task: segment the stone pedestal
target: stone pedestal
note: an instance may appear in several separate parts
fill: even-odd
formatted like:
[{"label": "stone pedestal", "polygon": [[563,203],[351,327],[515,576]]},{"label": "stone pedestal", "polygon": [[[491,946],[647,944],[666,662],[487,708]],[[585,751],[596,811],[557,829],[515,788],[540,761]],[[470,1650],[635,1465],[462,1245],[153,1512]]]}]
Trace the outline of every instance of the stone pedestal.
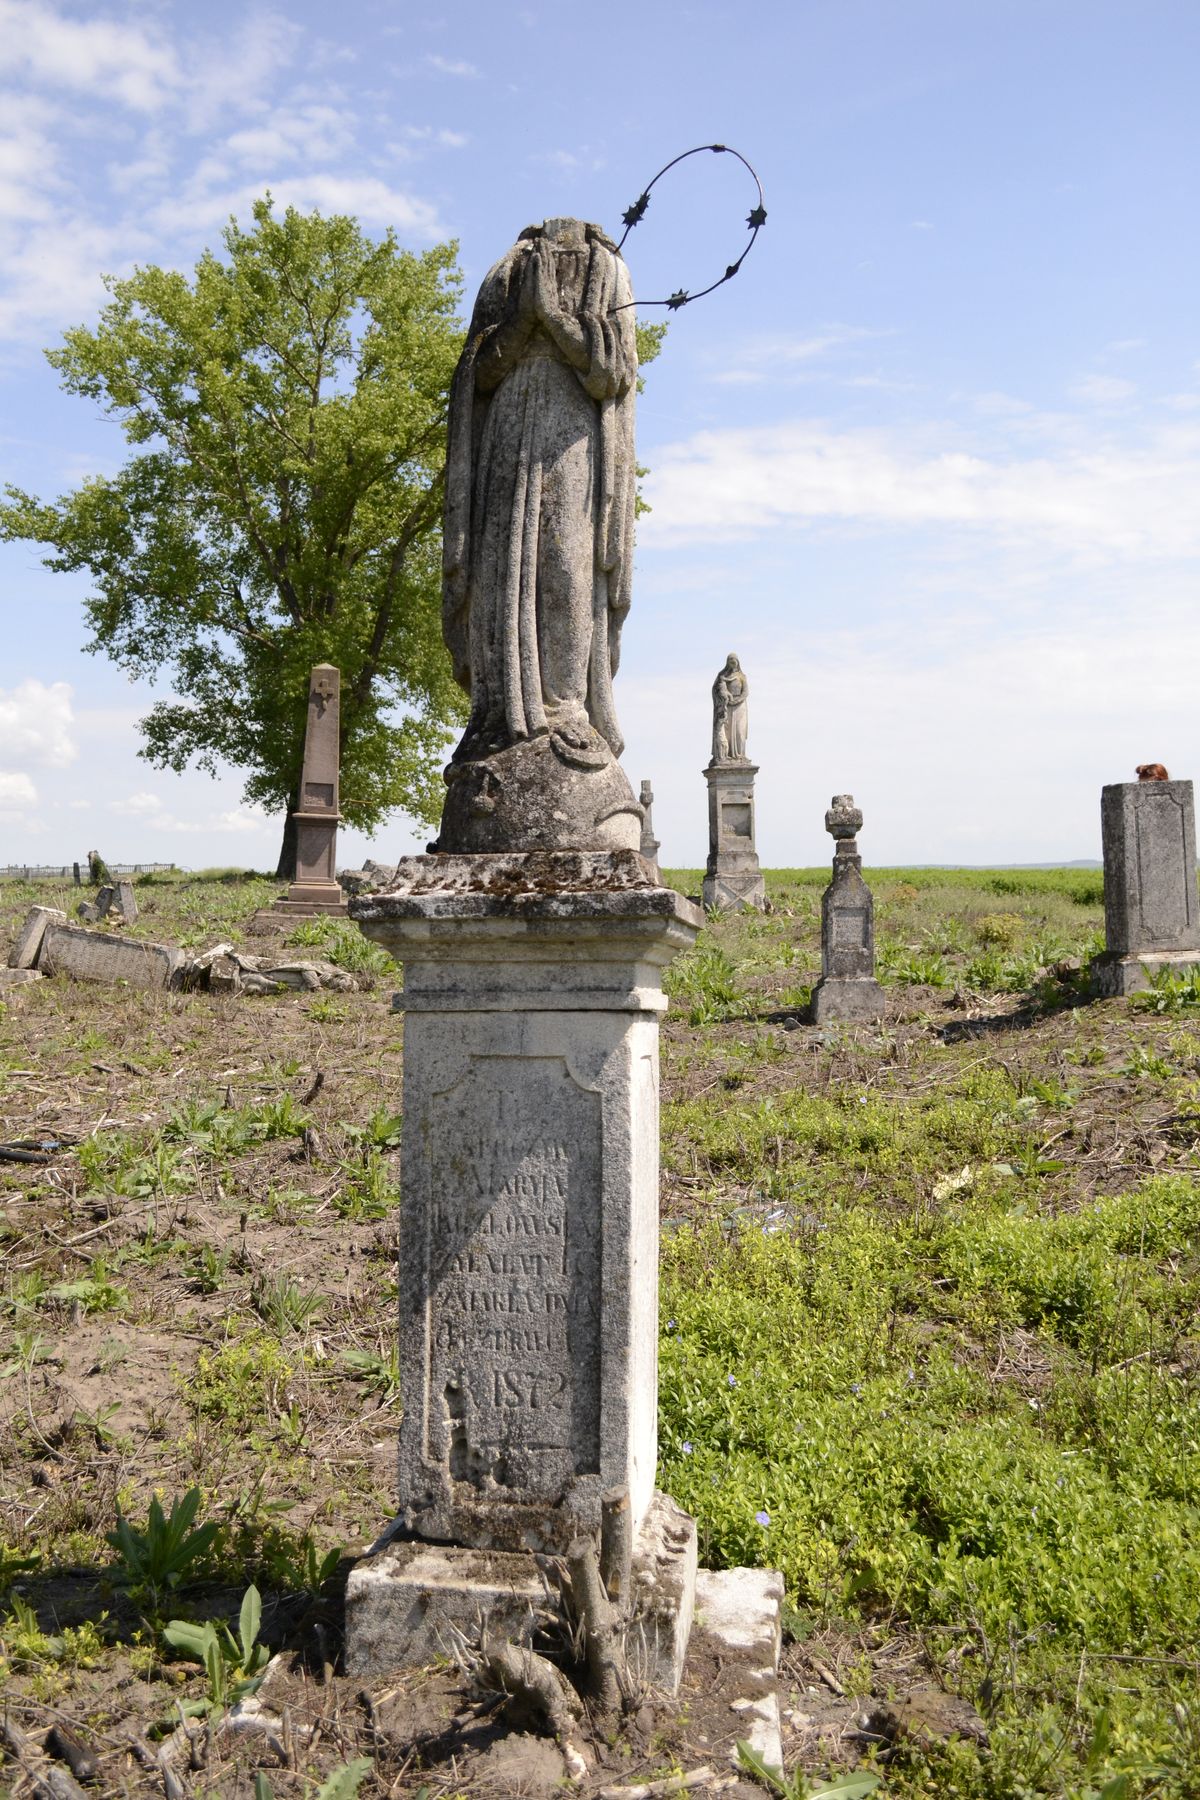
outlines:
[{"label": "stone pedestal", "polygon": [[1151,976],[1161,969],[1183,970],[1200,965],[1200,919],[1198,911],[1193,783],[1189,780],[1152,780],[1105,785],[1102,791],[1102,807],[1106,950],[1092,965],[1102,994],[1122,995],[1148,988]]},{"label": "stone pedestal", "polygon": [[755,848],[754,781],[758,766],[743,759],[711,763],[704,771],[709,793],[709,852],[702,892],[704,907],[729,910],[747,907],[766,910],[766,891]]},{"label": "stone pedestal", "polygon": [[836,1021],[868,1023],[882,1020],[885,1006],[883,989],[875,978],[873,897],[862,876],[862,860],[857,848],[857,831],[862,827],[862,814],[849,795],[834,796],[825,823],[836,841],[832,881],[822,898],[822,975],[812,994],[812,1017],[814,1024]]},{"label": "stone pedestal", "polygon": [[285,895],[275,902],[272,910],[299,916],[347,913],[347,901],[336,880],[337,827],[339,822],[340,672],[333,665],[314,665],[311,675],[299,809],[292,814],[297,826],[296,877]]},{"label": "stone pedestal", "polygon": [[[399,1528],[406,1536],[477,1551],[562,1554],[578,1534],[598,1527],[602,1492],[627,1487],[635,1536],[651,1515],[657,1450],[658,1044],[662,968],[694,941],[703,919],[697,908],[652,881],[636,851],[421,857],[402,860],[388,893],[356,897],[350,912],[366,935],[388,948],[404,966],[404,1150],[401,1194]],[[355,1571],[348,1594],[348,1665],[395,1668],[421,1657],[403,1629],[380,1628],[381,1607],[399,1621],[405,1609],[373,1563]],[[506,1565],[504,1591],[522,1590]]]}]

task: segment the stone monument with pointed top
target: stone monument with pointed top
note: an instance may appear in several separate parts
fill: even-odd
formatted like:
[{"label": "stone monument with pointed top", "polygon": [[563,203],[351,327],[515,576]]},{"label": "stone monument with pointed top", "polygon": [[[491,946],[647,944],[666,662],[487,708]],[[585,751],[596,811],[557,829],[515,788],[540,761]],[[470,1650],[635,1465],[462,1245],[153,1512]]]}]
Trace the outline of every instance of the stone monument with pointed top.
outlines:
[{"label": "stone monument with pointed top", "polygon": [[337,830],[339,819],[340,711],[340,671],[330,664],[317,664],[311,670],[299,804],[292,815],[296,824],[296,875],[285,896],[275,902],[272,911],[303,916],[347,913],[347,900],[336,880]]},{"label": "stone monument with pointed top", "polygon": [[825,817],[825,828],[835,839],[833,878],[822,899],[822,975],[812,994],[812,1018],[815,1023],[838,1021],[869,1023],[884,1017],[884,991],[875,977],[873,897],[862,875],[862,861],[856,838],[864,820],[851,795],[834,795]]},{"label": "stone monument with pointed top", "polygon": [[642,811],[642,821],[640,847],[640,854],[649,867],[655,878],[659,878],[658,852],[660,848],[660,842],[654,835],[652,812],[654,798],[651,781],[646,779],[641,781],[639,798]]},{"label": "stone monument with pointed top", "polygon": [[711,759],[704,772],[709,795],[709,852],[702,892],[703,906],[724,911],[748,907],[765,911],[767,894],[755,847],[754,779],[758,770],[746,754],[748,727],[748,681],[737,656],[731,653],[713,683],[713,726]]}]

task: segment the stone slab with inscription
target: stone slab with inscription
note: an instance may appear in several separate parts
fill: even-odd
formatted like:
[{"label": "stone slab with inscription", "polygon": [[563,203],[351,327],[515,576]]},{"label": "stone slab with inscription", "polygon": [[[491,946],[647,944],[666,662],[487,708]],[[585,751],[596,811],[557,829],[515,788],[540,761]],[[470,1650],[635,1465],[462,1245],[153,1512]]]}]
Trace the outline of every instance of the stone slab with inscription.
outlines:
[{"label": "stone slab with inscription", "polygon": [[1196,846],[1193,787],[1191,780],[1150,780],[1106,785],[1102,791],[1101,813],[1104,872],[1106,951],[1092,963],[1101,994],[1127,994],[1148,988],[1152,974],[1164,969],[1180,972],[1200,964],[1200,914],[1197,902]]},{"label": "stone slab with inscription", "polygon": [[[659,1561],[643,1534],[656,1531],[659,1017],[663,966],[696,940],[702,913],[657,882],[634,850],[402,859],[387,892],[355,897],[350,916],[404,965],[404,1137],[400,1230],[400,1384],[405,1403],[398,1447],[399,1526],[406,1536],[483,1551],[561,1555],[579,1533],[596,1530],[602,1493],[625,1487],[644,1565]],[[687,1542],[670,1550],[689,1597]],[[695,1525],[680,1513],[694,1562]]]},{"label": "stone slab with inscription", "polygon": [[766,890],[755,846],[754,778],[758,767],[746,761],[710,764],[703,772],[708,786],[709,818],[709,851],[702,891],[703,906],[724,911],[752,908],[760,911],[766,908]]},{"label": "stone slab with inscription", "polygon": [[826,828],[836,838],[832,880],[822,899],[822,975],[813,992],[812,1017],[814,1022],[870,1023],[883,1019],[885,1006],[883,989],[875,978],[873,896],[862,875],[862,863],[857,847],[857,832],[862,826],[862,814],[849,795],[834,796],[826,816]]}]

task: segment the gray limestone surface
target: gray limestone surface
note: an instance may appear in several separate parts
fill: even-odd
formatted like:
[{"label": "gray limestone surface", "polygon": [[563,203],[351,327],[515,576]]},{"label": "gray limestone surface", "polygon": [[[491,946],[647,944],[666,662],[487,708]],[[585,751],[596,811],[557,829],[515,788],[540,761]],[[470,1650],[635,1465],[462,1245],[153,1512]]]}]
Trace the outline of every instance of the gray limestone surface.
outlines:
[{"label": "gray limestone surface", "polygon": [[1126,955],[1146,951],[1200,951],[1200,921],[1197,910],[1196,848],[1193,785],[1190,780],[1113,783],[1102,788],[1101,814],[1104,869],[1106,948],[1111,954]]},{"label": "gray limestone surface", "polygon": [[[662,967],[695,939],[703,917],[681,897],[650,884],[639,857],[629,852],[609,859],[547,856],[520,883],[512,859],[440,857],[402,861],[389,894],[355,898],[350,911],[366,935],[388,946],[403,964],[405,1142],[401,1193],[400,1372],[406,1400],[399,1445],[400,1518],[411,1533],[474,1547],[562,1552],[578,1531],[597,1525],[602,1491],[627,1485],[635,1530],[650,1506],[656,1457],[658,1138],[658,1028]],[[429,892],[432,870],[445,885]]]},{"label": "gray limestone surface", "polygon": [[654,834],[652,812],[654,798],[651,781],[642,780],[640,790],[639,800],[642,810],[642,823],[639,850],[640,854],[657,881],[659,877],[658,852],[661,844]]},{"label": "gray limestone surface", "polygon": [[883,1019],[885,1007],[884,991],[875,978],[873,897],[862,875],[862,863],[857,846],[857,833],[862,825],[862,814],[849,795],[834,796],[826,816],[826,829],[836,838],[832,880],[822,898],[822,975],[813,992],[812,1017],[817,1024],[838,1020],[865,1023]]},{"label": "gray limestone surface", "polygon": [[709,797],[709,852],[702,892],[703,906],[724,911],[746,907],[764,910],[767,904],[765,885],[755,847],[754,779],[758,766],[745,762],[711,763],[704,771]]},{"label": "gray limestone surface", "polygon": [[38,963],[45,932],[51,924],[67,924],[67,915],[61,909],[34,905],[30,910],[10,952],[8,960],[9,967],[18,970],[35,968]]},{"label": "gray limestone surface", "polygon": [[536,1616],[545,1602],[548,1582],[535,1559],[525,1554],[467,1549],[457,1546],[391,1541],[360,1559],[348,1577],[345,1600],[345,1665],[348,1676],[376,1677],[423,1664],[450,1653],[456,1631],[477,1642],[484,1630],[515,1643],[528,1644],[534,1635]]},{"label": "gray limestone surface", "polygon": [[340,717],[340,671],[334,666],[320,663],[311,670],[299,806],[293,813],[297,829],[296,852],[296,876],[286,895],[274,904],[279,910],[303,916],[346,912],[346,899],[336,880],[337,827],[339,820]]},{"label": "gray limestone surface", "polygon": [[121,880],[116,883],[116,904],[125,923],[130,924],[134,923],[138,916],[138,912],[133,883],[128,880]]},{"label": "gray limestone surface", "polygon": [[636,480],[634,430],[637,354],[629,271],[600,226],[557,217],[528,228],[488,273],[480,288],[450,398],[444,529],[443,629],[457,679],[471,697],[471,719],[446,773],[448,790],[437,847],[444,851],[638,848],[641,812],[617,760],[623,745],[612,693],[622,625],[630,603]]},{"label": "gray limestone surface", "polygon": [[741,1567],[717,1572],[701,1569],[696,1580],[696,1629],[706,1635],[720,1655],[724,1672],[737,1667],[743,1674],[743,1693],[730,1705],[741,1721],[738,1733],[770,1768],[783,1770],[783,1757],[778,1682],[778,1667],[781,1644],[781,1609],[786,1585],[779,1571]]},{"label": "gray limestone surface", "polygon": [[38,966],[47,975],[65,974],[79,980],[111,982],[123,981],[133,988],[167,988],[186,959],[185,953],[177,948],[65,924],[51,923],[45,931]]}]

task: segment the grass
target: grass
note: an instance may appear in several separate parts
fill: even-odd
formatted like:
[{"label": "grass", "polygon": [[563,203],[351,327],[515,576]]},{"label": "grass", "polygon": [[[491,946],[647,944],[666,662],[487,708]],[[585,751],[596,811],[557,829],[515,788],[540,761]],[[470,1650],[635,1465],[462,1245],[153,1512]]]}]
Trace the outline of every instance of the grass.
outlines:
[{"label": "grass", "polygon": [[[715,921],[667,974],[673,1005],[664,1027],[660,1483],[696,1516],[707,1562],[782,1568],[788,1587],[786,1666],[801,1698],[811,1643],[855,1694],[886,1691],[893,1651],[981,1709],[992,1744],[908,1745],[887,1765],[880,1793],[967,1800],[1196,1800],[1200,1790],[1200,1034],[1195,983],[1162,981],[1138,1003],[1084,1001],[1081,977],[1103,921],[1098,871],[869,870],[889,1017],[873,1034],[797,1023],[819,969],[820,869],[770,872],[771,914]],[[175,1615],[222,1646],[249,1585],[263,1592],[263,1619],[316,1617],[336,1637],[338,1553],[369,1540],[394,1509],[396,1205],[402,1029],[385,991],[242,1004],[219,996],[124,994],[52,982],[24,990],[0,1011],[0,1137],[46,1137],[61,1146],[45,1168],[0,1167],[0,1675],[22,1706],[52,1705],[107,1731],[128,1714],[131,1675],[149,1718],[212,1697],[213,1676],[168,1660],[158,1628],[163,1576],[144,1619],[112,1558],[119,1517],[146,1541],[184,1497],[184,1533],[214,1525],[181,1573]],[[144,936],[234,938],[274,886],[253,878],[138,883]],[[420,1789],[382,1749],[363,1795]],[[347,927],[324,921],[292,939],[332,957]],[[0,889],[8,928],[47,890]],[[850,1739],[808,1770],[856,1762]]]}]

